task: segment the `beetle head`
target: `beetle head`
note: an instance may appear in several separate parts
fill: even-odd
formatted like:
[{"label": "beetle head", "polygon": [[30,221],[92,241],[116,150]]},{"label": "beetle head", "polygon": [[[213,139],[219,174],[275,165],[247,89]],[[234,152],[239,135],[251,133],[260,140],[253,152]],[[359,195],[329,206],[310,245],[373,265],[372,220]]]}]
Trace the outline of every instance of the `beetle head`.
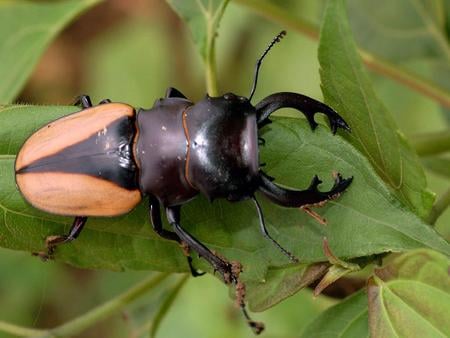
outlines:
[{"label": "beetle head", "polygon": [[206,97],[185,112],[185,131],[188,136],[189,150],[189,160],[187,166],[186,176],[192,186],[199,190],[211,199],[222,197],[235,201],[251,197],[257,186],[259,165],[258,160],[258,143],[256,111],[247,98],[228,93],[220,97]]}]

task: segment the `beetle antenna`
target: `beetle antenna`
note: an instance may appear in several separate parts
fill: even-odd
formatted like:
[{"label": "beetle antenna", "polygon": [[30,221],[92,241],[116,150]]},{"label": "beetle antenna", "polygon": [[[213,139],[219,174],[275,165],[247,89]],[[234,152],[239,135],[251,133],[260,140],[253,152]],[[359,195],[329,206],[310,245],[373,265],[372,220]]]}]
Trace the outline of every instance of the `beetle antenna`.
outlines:
[{"label": "beetle antenna", "polygon": [[264,216],[263,215],[262,210],[257,200],[254,196],[252,196],[252,200],[254,201],[257,211],[259,219],[260,227],[261,231],[265,237],[273,243],[283,254],[289,258],[292,262],[296,263],[300,262],[298,261],[300,260],[287,250],[285,249],[269,234],[265,224]]},{"label": "beetle antenna", "polygon": [[257,61],[255,67],[253,84],[249,98],[249,101],[251,101],[256,89],[259,72],[259,70],[263,60],[270,50],[276,43],[280,42],[283,37],[287,34],[285,30],[283,30],[274,38],[265,50]]}]

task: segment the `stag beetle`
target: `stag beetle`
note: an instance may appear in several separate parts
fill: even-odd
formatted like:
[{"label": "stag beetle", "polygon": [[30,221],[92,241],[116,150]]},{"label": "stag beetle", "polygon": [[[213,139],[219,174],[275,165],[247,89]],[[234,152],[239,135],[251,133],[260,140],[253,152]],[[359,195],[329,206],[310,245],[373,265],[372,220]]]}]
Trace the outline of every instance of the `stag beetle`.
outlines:
[{"label": "stag beetle", "polygon": [[[340,128],[350,131],[346,122],[331,107],[301,94],[282,92],[270,95],[254,106],[250,103],[255,91],[261,62],[273,45],[286,34],[283,30],[269,45],[256,63],[253,85],[249,98],[229,93],[219,97],[207,97],[194,104],[178,90],[169,87],[165,97],[158,100],[151,109],[135,109],[127,104],[113,103],[106,99],[94,107],[88,95],[80,96],[76,103],[82,110],[49,123],[28,138],[17,155],[15,170],[17,185],[25,199],[34,207],[50,213],[75,217],[69,233],[63,236],[49,236],[46,241],[49,257],[56,246],[73,240],[78,237],[89,216],[116,216],[130,212],[144,197],[148,197],[151,223],[155,232],[163,238],[181,243],[207,261],[221,275],[225,282],[239,285],[238,272],[233,264],[208,248],[182,227],[180,217],[180,207],[201,193],[210,199],[223,198],[233,202],[251,199],[255,205],[263,235],[294,263],[299,260],[270,236],[265,225],[263,214],[255,195],[256,190],[273,202],[283,207],[298,208],[324,203],[345,191],[352,181],[352,177],[344,179],[338,173],[331,191],[321,192],[317,188],[321,182],[316,175],[307,190],[293,190],[279,186],[260,168],[258,152],[258,130],[270,122],[269,116],[278,109],[287,107],[297,109],[305,115],[312,129],[316,128],[315,114],[321,112],[327,116],[333,134]],[[164,207],[172,232],[163,228],[160,212],[160,204]],[[249,318],[242,300],[241,307],[250,325],[259,333],[263,327]],[[192,265],[192,258],[187,254],[189,266],[194,276],[201,274]]]}]

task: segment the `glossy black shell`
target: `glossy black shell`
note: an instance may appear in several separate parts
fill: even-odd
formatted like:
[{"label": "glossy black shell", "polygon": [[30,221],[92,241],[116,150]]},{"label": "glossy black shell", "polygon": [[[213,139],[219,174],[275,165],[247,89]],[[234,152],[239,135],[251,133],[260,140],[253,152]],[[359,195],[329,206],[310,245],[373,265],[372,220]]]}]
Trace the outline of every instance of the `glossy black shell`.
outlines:
[{"label": "glossy black shell", "polygon": [[139,109],[137,118],[138,134],[135,151],[137,162],[140,168],[140,188],[143,193],[157,197],[163,205],[170,206],[182,204],[201,192],[211,199],[223,197],[234,201],[249,198],[257,186],[258,162],[258,152],[256,111],[247,99],[230,93],[220,97],[207,97],[195,104],[184,98],[167,98],[158,100],[150,110]]}]

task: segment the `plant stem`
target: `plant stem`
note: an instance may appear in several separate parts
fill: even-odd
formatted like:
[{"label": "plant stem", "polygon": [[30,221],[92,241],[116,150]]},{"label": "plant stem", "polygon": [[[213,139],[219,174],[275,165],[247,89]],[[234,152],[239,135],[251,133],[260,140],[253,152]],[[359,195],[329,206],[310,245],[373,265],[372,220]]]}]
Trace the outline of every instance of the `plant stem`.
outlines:
[{"label": "plant stem", "polygon": [[[415,74],[408,72],[396,65],[392,64],[373,55],[359,48],[359,52],[364,62],[370,69],[406,86],[415,91],[434,100],[445,107],[450,108],[450,92],[447,90],[434,84]],[[304,20],[289,13],[278,6],[263,0],[233,0],[236,2],[249,8],[257,14],[270,20],[278,23],[287,29],[291,29],[307,36],[314,40],[319,40],[319,28],[312,24]]]},{"label": "plant stem", "polygon": [[446,192],[439,197],[435,203],[432,208],[429,216],[427,220],[429,224],[434,225],[443,212],[450,206],[450,188],[448,188]]},{"label": "plant stem", "polygon": [[216,69],[215,45],[215,30],[209,26],[213,26],[210,22],[208,25],[208,39],[206,57],[205,62],[206,70],[205,68],[206,83],[207,91],[210,96],[218,96],[217,74]]},{"label": "plant stem", "polygon": [[150,338],[155,338],[158,330],[162,321],[176,298],[179,292],[188,280],[189,275],[185,274],[178,282],[173,288],[162,304],[159,308],[157,313],[151,325],[150,332]]},{"label": "plant stem", "polygon": [[12,335],[20,337],[39,336],[45,334],[46,332],[45,330],[41,330],[37,329],[23,327],[15,325],[0,321],[0,332],[4,332]]},{"label": "plant stem", "polygon": [[423,156],[428,156],[450,151],[450,130],[443,130],[445,131],[416,135],[415,137],[411,137],[412,144],[416,151],[418,155]]},{"label": "plant stem", "polygon": [[117,312],[147,292],[151,290],[159,284],[170,275],[167,273],[161,273],[156,276],[153,276],[136,285],[125,292],[101,305],[74,319],[68,322],[50,330],[40,331],[38,335],[41,338],[64,337],[68,337],[76,335],[80,333],[94,324],[108,317]]},{"label": "plant stem", "polygon": [[216,64],[215,43],[218,27],[221,19],[224,13],[225,9],[228,4],[230,0],[222,0],[220,6],[214,14],[211,9],[205,13],[207,22],[207,40],[205,62],[205,68],[206,83],[207,91],[210,96],[218,96],[218,90],[217,77]]}]

